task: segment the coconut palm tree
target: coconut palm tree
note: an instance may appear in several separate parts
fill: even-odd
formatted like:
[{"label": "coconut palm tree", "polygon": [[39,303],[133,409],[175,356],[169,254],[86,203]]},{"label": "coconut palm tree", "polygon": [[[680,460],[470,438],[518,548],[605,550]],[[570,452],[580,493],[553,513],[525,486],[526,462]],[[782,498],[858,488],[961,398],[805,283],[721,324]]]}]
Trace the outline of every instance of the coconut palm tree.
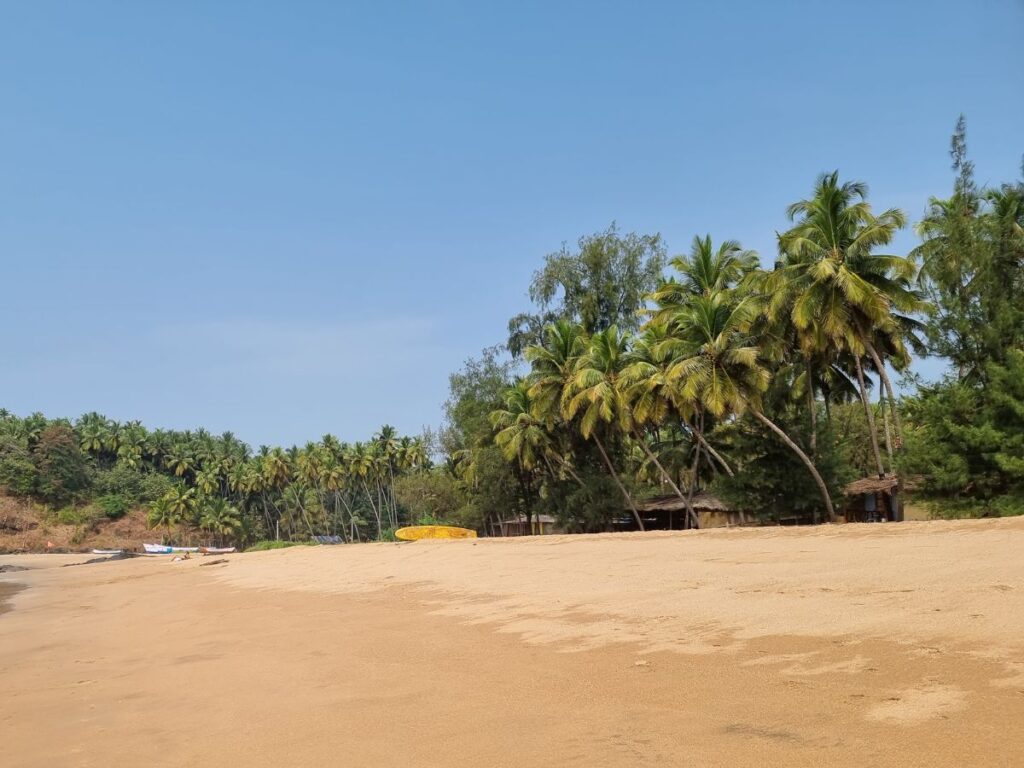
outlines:
[{"label": "coconut palm tree", "polygon": [[147,519],[148,524],[150,528],[164,527],[166,531],[164,538],[165,543],[170,536],[171,528],[181,520],[173,510],[172,512],[170,494],[158,498],[151,503]]},{"label": "coconut palm tree", "polygon": [[[673,410],[682,418],[682,410],[692,414],[691,404],[683,404],[677,398],[675,389],[666,378],[666,372],[672,361],[670,346],[665,344],[668,336],[668,326],[656,323],[647,325],[640,337],[636,339],[619,379],[619,385],[625,389],[626,396],[632,410],[632,424],[637,443],[647,460],[655,465],[661,476],[685,504],[689,526],[698,527],[698,519],[692,504],[692,494],[684,494],[656,454],[648,444],[645,429],[656,429],[667,422]],[[691,478],[691,493],[695,479]]]},{"label": "coconut palm tree", "polygon": [[644,525],[634,502],[612,463],[602,439],[602,432],[606,438],[618,433],[624,436],[632,434],[632,413],[624,389],[619,386],[619,375],[624,366],[628,345],[628,337],[619,333],[617,326],[613,325],[592,335],[584,352],[577,359],[561,396],[561,411],[566,421],[571,423],[578,418],[578,428],[583,438],[593,440],[609,472],[622,494],[633,515],[639,530],[644,531]]},{"label": "coconut palm tree", "polygon": [[687,296],[707,295],[733,289],[750,273],[760,265],[756,251],[742,249],[738,241],[726,240],[715,249],[710,234],[704,237],[695,236],[688,255],[674,257],[669,264],[680,273],[680,279],[671,278],[663,282],[650,298],[662,305],[675,305],[684,301]]},{"label": "coconut palm tree", "polygon": [[761,396],[769,384],[770,375],[759,359],[760,351],[749,335],[750,328],[757,315],[757,308],[750,299],[735,300],[726,294],[694,297],[673,315],[673,332],[689,353],[680,356],[667,370],[666,378],[678,387],[681,398],[696,403],[715,418],[739,416],[747,412],[778,436],[804,463],[819,489],[830,520],[835,521],[834,510],[827,486],[811,459],[784,431],[763,413]]},{"label": "coconut palm tree", "polygon": [[172,446],[165,456],[164,461],[165,465],[178,477],[183,477],[192,472],[196,465],[196,461],[191,452],[190,447],[183,442],[179,442]]},{"label": "coconut palm tree", "polygon": [[75,428],[80,440],[80,446],[83,451],[98,455],[104,450],[108,437],[108,431],[107,420],[100,414],[94,411],[81,416],[76,423]]},{"label": "coconut palm tree", "polygon": [[194,487],[189,487],[183,483],[179,483],[168,492],[167,496],[170,513],[177,523],[188,522],[192,520],[196,506],[198,495]]},{"label": "coconut palm tree", "polygon": [[[680,348],[678,335],[668,331],[678,319],[678,313],[693,297],[718,295],[724,298],[735,294],[757,270],[758,260],[756,252],[744,249],[737,241],[727,240],[716,249],[709,234],[703,238],[695,236],[689,256],[676,256],[670,263],[680,275],[679,279],[673,277],[665,281],[649,298],[657,304],[647,328],[663,327],[665,331],[657,341],[657,348],[652,350],[663,362],[687,353],[685,345]],[[671,393],[670,400],[680,414],[679,425],[686,429],[700,446],[727,474],[732,475],[732,469],[719,453],[710,445],[705,436],[705,414],[700,411],[699,404],[681,402],[678,393]],[[700,455],[699,449],[694,460],[699,461]],[[696,475],[697,463],[692,471]]]},{"label": "coconut palm tree", "polygon": [[867,186],[859,182],[840,183],[837,171],[819,177],[811,197],[793,204],[786,211],[795,226],[779,236],[779,248],[784,262],[765,280],[769,316],[788,315],[797,332],[806,340],[803,348],[845,350],[851,354],[872,442],[872,450],[880,477],[884,475],[873,411],[868,400],[862,358],[869,355],[884,377],[884,363],[873,345],[874,330],[894,331],[893,309],[916,312],[922,308],[920,298],[909,287],[917,269],[912,259],[875,253],[875,249],[890,244],[896,232],[907,224],[905,215],[895,208],[875,216],[867,200]]},{"label": "coconut palm tree", "polygon": [[199,527],[213,535],[217,544],[223,544],[225,540],[235,536],[241,528],[241,518],[238,510],[225,499],[220,497],[202,499],[199,505]]},{"label": "coconut palm tree", "polygon": [[542,422],[533,414],[533,404],[529,394],[531,385],[526,379],[519,379],[503,393],[504,408],[493,411],[489,417],[492,425],[496,431],[495,443],[502,451],[503,456],[509,461],[518,463],[525,471],[532,471],[543,461],[550,446],[550,437]]},{"label": "coconut palm tree", "polygon": [[536,412],[551,431],[561,419],[561,400],[566,387],[574,371],[577,359],[585,351],[586,343],[585,337],[580,327],[566,320],[559,320],[545,327],[543,344],[526,348],[524,355],[531,364],[531,384],[529,395],[533,402]]}]

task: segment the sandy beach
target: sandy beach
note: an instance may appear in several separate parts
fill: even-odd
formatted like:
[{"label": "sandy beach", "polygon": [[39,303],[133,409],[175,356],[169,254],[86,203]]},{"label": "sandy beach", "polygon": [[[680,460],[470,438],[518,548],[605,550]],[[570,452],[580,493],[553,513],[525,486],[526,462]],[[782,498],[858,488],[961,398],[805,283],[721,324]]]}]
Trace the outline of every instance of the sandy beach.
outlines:
[{"label": "sandy beach", "polygon": [[183,562],[154,558],[66,567],[90,556],[0,556],[0,564],[29,568],[0,574],[0,654],[0,764],[7,766],[196,766],[229,760],[238,765],[453,766],[1016,766],[1024,763],[1024,519],[782,529],[753,529],[300,548]]}]

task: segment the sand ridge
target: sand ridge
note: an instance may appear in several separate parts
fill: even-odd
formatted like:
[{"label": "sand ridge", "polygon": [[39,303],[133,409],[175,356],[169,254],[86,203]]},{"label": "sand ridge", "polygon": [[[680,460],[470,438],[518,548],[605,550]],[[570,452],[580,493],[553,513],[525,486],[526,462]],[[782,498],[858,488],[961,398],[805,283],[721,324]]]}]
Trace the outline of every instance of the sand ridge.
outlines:
[{"label": "sand ridge", "polygon": [[932,647],[970,643],[996,653],[1017,653],[1024,644],[1024,519],[788,528],[753,528],[691,532],[563,536],[282,550],[242,558],[218,576],[236,586],[357,594],[399,584],[418,587],[439,612],[471,621],[490,622],[533,641],[590,648],[613,642],[639,643],[651,650],[707,650],[726,636],[734,640],[775,634],[876,637]]}]

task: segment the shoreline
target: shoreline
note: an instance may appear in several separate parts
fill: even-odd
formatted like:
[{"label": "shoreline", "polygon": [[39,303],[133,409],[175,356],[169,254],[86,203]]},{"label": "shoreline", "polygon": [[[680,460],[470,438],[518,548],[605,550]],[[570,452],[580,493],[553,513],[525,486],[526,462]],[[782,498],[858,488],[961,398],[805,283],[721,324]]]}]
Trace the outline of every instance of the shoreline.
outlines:
[{"label": "shoreline", "polygon": [[18,582],[6,581],[0,580],[0,616],[1,616],[14,610],[12,598],[19,593],[27,589],[27,585]]}]

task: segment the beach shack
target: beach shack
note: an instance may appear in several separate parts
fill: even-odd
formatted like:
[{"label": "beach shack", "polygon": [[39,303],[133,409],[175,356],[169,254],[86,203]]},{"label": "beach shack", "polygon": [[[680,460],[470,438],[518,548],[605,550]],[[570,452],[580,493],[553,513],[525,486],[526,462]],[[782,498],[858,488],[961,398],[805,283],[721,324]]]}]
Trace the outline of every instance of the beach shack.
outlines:
[{"label": "beach shack", "polygon": [[[759,524],[757,518],[751,513],[736,509],[709,492],[701,491],[694,494],[691,504],[696,512],[700,529]],[[677,494],[670,494],[647,499],[636,505],[647,530],[657,530],[682,529],[689,527],[687,519],[686,504]]]},{"label": "beach shack", "polygon": [[543,535],[564,532],[557,528],[555,517],[544,514],[533,515],[529,521],[524,514],[507,520],[500,521],[497,525],[496,535],[503,536]]},{"label": "beach shack", "polygon": [[894,474],[887,474],[883,477],[873,476],[860,479],[850,483],[844,489],[845,500],[844,513],[847,522],[872,522],[903,521],[903,512],[898,493],[900,485],[899,477]]}]

